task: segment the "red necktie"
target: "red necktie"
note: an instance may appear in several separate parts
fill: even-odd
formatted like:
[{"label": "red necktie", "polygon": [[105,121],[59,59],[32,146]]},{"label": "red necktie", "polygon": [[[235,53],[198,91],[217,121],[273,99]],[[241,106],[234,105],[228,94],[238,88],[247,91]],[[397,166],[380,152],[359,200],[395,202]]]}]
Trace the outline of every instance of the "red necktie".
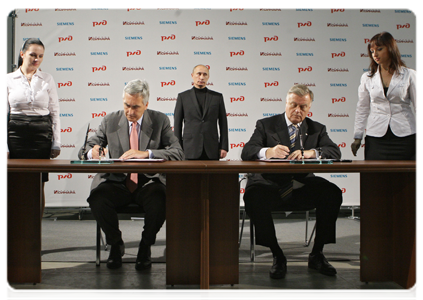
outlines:
[{"label": "red necktie", "polygon": [[[138,150],[138,137],[137,126],[137,122],[133,122],[132,124],[132,128],[130,136],[130,149],[133,149]],[[127,177],[127,186],[130,192],[132,193],[137,188],[138,182],[138,173],[130,173],[130,176]]]}]

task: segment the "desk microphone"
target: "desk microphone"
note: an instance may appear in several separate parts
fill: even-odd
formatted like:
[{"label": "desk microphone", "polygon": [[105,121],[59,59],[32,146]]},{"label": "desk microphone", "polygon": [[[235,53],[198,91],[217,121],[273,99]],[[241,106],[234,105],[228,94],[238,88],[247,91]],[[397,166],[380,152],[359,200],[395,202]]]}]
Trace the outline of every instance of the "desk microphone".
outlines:
[{"label": "desk microphone", "polygon": [[298,126],[298,132],[300,144],[300,148],[302,157],[303,160],[304,158],[304,150],[302,136],[301,132],[301,128],[302,127]]},{"label": "desk microphone", "polygon": [[85,160],[85,154],[86,148],[88,137],[88,135],[90,127],[90,123],[89,122],[87,129],[85,140],[82,150],[80,158],[80,160]]}]

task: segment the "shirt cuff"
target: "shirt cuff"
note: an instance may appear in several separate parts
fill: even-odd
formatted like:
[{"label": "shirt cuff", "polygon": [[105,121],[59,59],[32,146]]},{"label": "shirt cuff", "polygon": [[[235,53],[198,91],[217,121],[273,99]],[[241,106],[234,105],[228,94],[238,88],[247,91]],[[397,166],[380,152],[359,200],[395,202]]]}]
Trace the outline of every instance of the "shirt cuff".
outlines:
[{"label": "shirt cuff", "polygon": [[266,151],[270,148],[262,148],[257,155],[258,159],[266,159]]}]

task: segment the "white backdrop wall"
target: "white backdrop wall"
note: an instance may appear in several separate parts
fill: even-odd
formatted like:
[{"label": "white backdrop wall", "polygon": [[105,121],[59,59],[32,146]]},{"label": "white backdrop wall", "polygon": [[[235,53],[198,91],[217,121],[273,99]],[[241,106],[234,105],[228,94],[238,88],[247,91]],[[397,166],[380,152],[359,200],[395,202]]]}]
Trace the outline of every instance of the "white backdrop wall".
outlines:
[{"label": "white backdrop wall", "polygon": [[[357,91],[361,74],[368,70],[369,62],[366,45],[372,36],[382,31],[389,31],[396,39],[402,56],[408,67],[416,68],[416,17],[411,11],[400,9],[227,9],[218,10],[204,9],[18,9],[15,34],[16,56],[25,40],[31,37],[40,38],[47,48],[41,70],[53,74],[58,90],[61,111],[62,151],[58,159],[77,159],[77,152],[82,145],[88,123],[93,135],[105,114],[122,108],[122,89],[129,80],[140,78],[149,81],[151,92],[149,108],[167,113],[172,124],[177,94],[192,87],[191,70],[197,64],[204,64],[210,67],[209,88],[223,93],[229,124],[229,160],[239,160],[242,148],[252,135],[256,120],[284,112],[286,91],[295,83],[307,84],[316,96],[309,115],[313,119],[326,125],[331,138],[341,148],[343,159],[364,159],[364,149],[360,149],[357,157],[353,157],[350,147],[352,141]],[[46,206],[85,207],[93,174],[63,173],[50,173],[50,180],[46,185]],[[319,174],[338,185],[344,192],[344,205],[359,205],[359,174]]]}]

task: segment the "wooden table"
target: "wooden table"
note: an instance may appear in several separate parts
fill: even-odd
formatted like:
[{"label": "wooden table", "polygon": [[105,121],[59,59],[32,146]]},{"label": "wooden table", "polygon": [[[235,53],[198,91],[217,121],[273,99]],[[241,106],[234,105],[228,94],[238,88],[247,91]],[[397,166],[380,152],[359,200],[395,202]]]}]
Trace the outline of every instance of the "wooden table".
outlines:
[{"label": "wooden table", "polygon": [[415,285],[416,201],[416,165],[414,161],[354,161],[350,163],[318,164],[300,164],[230,161],[226,162],[212,161],[173,161],[158,163],[115,163],[107,165],[91,164],[72,164],[67,160],[17,160],[8,160],[8,282],[41,282],[41,227],[40,218],[41,172],[69,172],[80,173],[113,172],[167,173],[167,205],[166,238],[167,250],[166,283],[170,285],[187,284],[200,284],[200,288],[208,288],[210,284],[237,284],[239,276],[238,263],[239,192],[238,181],[238,174],[255,172],[306,173],[360,173],[361,216],[360,245],[360,274],[362,281],[395,281],[406,289]]}]

